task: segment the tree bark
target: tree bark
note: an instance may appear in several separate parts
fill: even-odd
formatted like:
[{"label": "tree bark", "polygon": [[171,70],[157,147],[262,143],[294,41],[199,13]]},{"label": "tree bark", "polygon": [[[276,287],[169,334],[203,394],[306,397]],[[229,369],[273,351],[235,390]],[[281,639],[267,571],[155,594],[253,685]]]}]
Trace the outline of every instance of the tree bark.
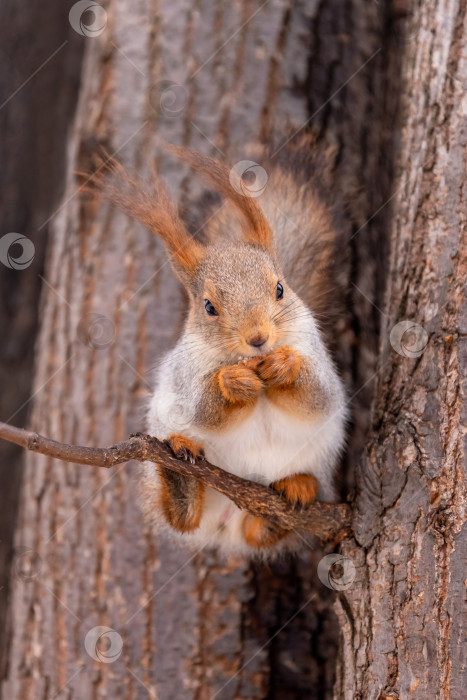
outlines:
[{"label": "tree bark", "polygon": [[[141,172],[156,158],[161,173],[186,205],[200,186],[157,150],[157,136],[219,156],[233,145],[268,138],[288,122],[313,128],[322,142],[336,147],[335,187],[343,193],[350,243],[348,311],[340,329],[339,359],[354,409],[346,483],[352,484],[352,468],[363,445],[375,383],[379,328],[388,245],[394,119],[397,111],[397,79],[401,54],[394,28],[399,22],[390,3],[343,2],[310,3],[288,0],[262,3],[159,2],[117,0],[109,6],[105,31],[87,39],[79,104],[68,146],[67,189],[54,221],[42,299],[42,316],[37,348],[33,429],[60,441],[97,446],[121,441],[142,426],[144,402],[152,388],[150,369],[175,338],[181,318],[182,296],[157,239],[102,204],[96,208],[80,192],[73,172],[86,170],[99,144]],[[324,552],[312,551],[301,560],[280,562],[267,567],[236,562],[221,563],[212,552],[201,551],[193,557],[173,548],[144,525],[134,499],[138,464],[109,473],[66,466],[44,456],[28,455],[17,531],[10,627],[12,641],[4,686],[5,697],[132,698],[332,698],[339,632],[332,606],[339,594],[342,650],[338,667],[337,697],[377,697],[382,655],[373,660],[372,593],[379,591],[376,569],[364,564],[366,548],[377,558],[382,520],[391,488],[403,482],[387,479],[389,456],[381,473],[372,467],[382,448],[376,430],[386,429],[390,448],[390,425],[402,396],[415,401],[413,376],[433,382],[432,398],[438,393],[434,378],[418,373],[426,355],[410,371],[393,356],[380,373],[375,438],[370,445],[357,502],[359,513],[369,509],[375,531],[359,525],[354,541],[345,542],[344,552],[358,564],[355,584],[338,594],[322,585],[315,570]],[[427,288],[403,296],[402,281],[414,285],[409,260],[421,265],[415,251],[427,251],[421,228],[410,254],[396,255],[409,229],[400,208],[392,234],[392,294],[386,307],[392,323],[414,303],[414,310]],[[112,663],[99,663],[84,648],[87,633],[99,624],[114,629],[123,642],[122,654]],[[421,126],[413,114],[413,144],[423,143]],[[424,484],[416,450],[412,478]],[[369,497],[380,483],[385,485],[384,500]],[[411,541],[401,541],[401,551],[412,556]],[[404,277],[393,278],[404,257]],[[395,605],[395,590],[381,602]],[[401,508],[396,525],[406,522]]]},{"label": "tree bark", "polygon": [[44,436],[0,422],[0,438],[22,446],[31,451],[57,459],[82,465],[107,468],[133,460],[140,462],[150,461],[159,466],[185,476],[193,477],[206,486],[223,494],[241,509],[259,517],[265,517],[286,530],[301,530],[310,532],[324,542],[329,541],[342,540],[351,530],[351,507],[344,503],[328,503],[315,500],[305,508],[297,509],[269,487],[244,478],[213,465],[204,458],[183,459],[175,456],[165,440],[140,433],[132,435],[125,441],[112,446],[95,448],[86,446],[70,445],[52,440]]},{"label": "tree bark", "polygon": [[[354,584],[341,593],[338,606],[342,641],[335,698],[427,698],[461,700],[467,689],[466,653],[465,565],[467,560],[466,501],[465,481],[466,345],[467,307],[465,297],[467,249],[466,226],[466,147],[467,105],[465,96],[467,23],[465,2],[440,3],[434,0],[418,5],[409,24],[404,62],[401,136],[390,244],[391,254],[379,359],[380,369],[372,432],[357,479],[355,540],[346,542],[342,552],[353,560],[357,574]],[[390,333],[396,324],[408,319],[416,326],[399,341]]]},{"label": "tree bark", "polygon": [[[21,271],[0,264],[0,417],[21,426],[26,425],[34,366],[34,338],[37,331],[39,298],[49,226],[43,224],[61,196],[67,132],[76,104],[83,43],[71,28],[60,0],[49,0],[46,10],[42,3],[7,0],[0,7],[0,173],[0,238],[11,232],[24,235],[33,243],[35,255],[31,265]],[[7,604],[14,529],[18,506],[21,477],[22,451],[10,443],[2,442],[0,446],[0,492],[2,496],[2,507],[0,511],[0,663],[4,656]],[[57,93],[57,84],[61,81],[65,87]]]}]

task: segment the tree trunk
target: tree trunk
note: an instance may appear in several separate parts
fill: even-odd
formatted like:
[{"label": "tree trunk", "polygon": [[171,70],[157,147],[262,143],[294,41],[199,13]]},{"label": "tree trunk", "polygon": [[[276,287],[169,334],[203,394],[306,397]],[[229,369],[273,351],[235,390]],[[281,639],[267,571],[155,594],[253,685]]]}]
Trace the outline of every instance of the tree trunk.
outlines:
[{"label": "tree trunk", "polygon": [[[53,0],[47,3],[47,10],[39,3],[7,0],[0,5],[0,155],[0,238],[12,232],[26,236],[34,244],[34,260],[24,269],[13,269],[0,262],[0,413],[3,419],[21,427],[26,425],[34,366],[34,338],[37,331],[39,298],[49,225],[43,223],[62,194],[61,186],[64,172],[67,131],[76,103],[82,43],[69,24],[61,1]],[[0,492],[2,496],[2,507],[0,511],[0,661],[4,656],[7,601],[14,529],[18,505],[23,452],[11,443],[0,442]],[[66,80],[66,88],[57,93],[57,84]]]},{"label": "tree trunk", "polygon": [[[4,697],[133,698],[331,698],[337,661],[336,698],[460,697],[463,664],[459,644],[462,618],[451,615],[461,581],[461,497],[459,468],[461,393],[455,391],[461,368],[460,280],[463,261],[460,247],[462,180],[461,90],[466,70],[459,55],[462,40],[461,3],[425,5],[411,21],[419,38],[407,45],[399,185],[392,184],[393,139],[402,49],[396,3],[337,2],[310,3],[287,0],[264,3],[156,3],[116,0],[109,8],[105,31],[87,39],[79,106],[69,142],[66,193],[54,221],[46,274],[36,366],[33,429],[62,441],[101,446],[116,442],[142,426],[144,401],[151,389],[150,367],[177,336],[183,300],[157,239],[102,204],[97,209],[78,191],[74,171],[86,170],[98,145],[144,172],[155,157],[164,176],[186,205],[200,189],[173,161],[159,157],[157,136],[219,156],[233,145],[268,138],[286,123],[312,126],[322,142],[336,147],[335,182],[345,201],[350,243],[348,311],[342,330],[339,357],[355,412],[347,464],[355,465],[368,424],[368,407],[378,378],[373,431],[358,478],[356,538],[343,544],[343,552],[356,563],[356,578],[350,588],[337,592],[322,585],[315,570],[323,552],[265,567],[222,563],[205,550],[192,557],[159,539],[143,525],[134,497],[139,465],[115,468],[111,473],[65,465],[34,454],[27,457],[17,536],[11,623],[12,639]],[[403,319],[415,320],[430,334],[426,350],[416,359],[402,358],[389,343],[390,328]],[[89,631],[99,625],[114,629],[124,647],[114,663],[99,663],[89,651]],[[384,280],[390,249],[390,274],[378,368],[376,362]],[[397,206],[389,237],[389,211],[396,200]],[[332,609],[337,598],[340,632]]]},{"label": "tree trunk", "polygon": [[[430,698],[458,700],[465,697],[467,685],[466,617],[465,600],[467,541],[465,522],[465,491],[466,345],[467,311],[465,288],[467,267],[466,206],[467,103],[465,99],[467,22],[465,2],[440,3],[435,0],[419,5],[409,27],[403,77],[402,132],[390,243],[391,255],[380,351],[377,397],[373,418],[373,428],[359,473],[356,503],[355,540],[346,542],[342,551],[355,563],[356,577],[352,586],[341,592],[339,609],[342,643],[336,698]],[[409,320],[411,328],[405,328],[396,324]]]}]

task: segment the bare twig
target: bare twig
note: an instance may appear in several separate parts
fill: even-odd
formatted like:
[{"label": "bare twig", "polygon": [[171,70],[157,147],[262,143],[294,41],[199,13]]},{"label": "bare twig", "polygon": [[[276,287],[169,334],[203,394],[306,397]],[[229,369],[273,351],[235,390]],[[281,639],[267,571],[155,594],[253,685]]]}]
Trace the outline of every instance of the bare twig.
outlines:
[{"label": "bare twig", "polygon": [[291,530],[296,529],[310,531],[323,540],[338,538],[350,530],[351,516],[350,507],[346,504],[332,504],[316,502],[299,512],[293,510],[291,506],[273,490],[255,482],[244,479],[213,465],[205,460],[199,460],[194,464],[176,458],[165,444],[156,438],[138,433],[125,441],[107,448],[94,448],[64,444],[32,432],[23,430],[0,422],[0,437],[27,449],[65,461],[81,464],[108,468],[130,460],[143,461],[150,461],[182,474],[194,477],[205,485],[214,489],[228,497],[240,508],[258,516],[267,517],[285,529]]}]

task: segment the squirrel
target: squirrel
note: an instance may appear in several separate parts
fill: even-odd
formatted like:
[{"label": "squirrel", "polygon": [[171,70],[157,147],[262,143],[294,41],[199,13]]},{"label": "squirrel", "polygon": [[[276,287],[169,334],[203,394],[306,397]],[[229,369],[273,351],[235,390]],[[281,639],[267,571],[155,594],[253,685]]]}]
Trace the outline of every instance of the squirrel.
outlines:
[{"label": "squirrel", "polygon": [[[193,461],[202,457],[226,470],[269,486],[297,508],[319,500],[336,501],[335,473],[344,443],[347,413],[344,387],[323,337],[321,318],[333,305],[333,264],[339,251],[339,234],[331,207],[319,192],[319,172],[310,178],[305,155],[310,146],[304,140],[290,144],[280,158],[269,159],[267,170],[248,160],[268,178],[263,192],[253,192],[237,170],[188,148],[165,145],[172,154],[187,163],[215,189],[224,202],[207,221],[201,238],[191,235],[156,172],[153,192],[126,174],[119,164],[114,169],[117,175],[107,186],[107,195],[121,211],[137,219],[163,239],[172,267],[187,292],[188,308],[183,330],[176,346],[164,356],[157,371],[156,388],[150,400],[146,431],[165,440],[177,458]],[[303,549],[303,537],[240,509],[226,497],[195,479],[147,462],[140,487],[141,505],[146,518],[193,548],[213,547],[228,555],[267,558],[278,553]]]}]

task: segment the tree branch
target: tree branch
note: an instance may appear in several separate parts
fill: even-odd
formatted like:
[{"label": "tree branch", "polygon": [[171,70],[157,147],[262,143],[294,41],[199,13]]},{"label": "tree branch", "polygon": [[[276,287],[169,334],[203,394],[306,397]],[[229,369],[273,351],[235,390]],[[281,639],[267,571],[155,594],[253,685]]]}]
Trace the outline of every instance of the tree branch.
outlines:
[{"label": "tree branch", "polygon": [[194,464],[176,458],[168,447],[159,439],[138,433],[125,441],[107,448],[94,448],[64,444],[32,432],[23,430],[0,422],[0,437],[30,450],[62,460],[75,463],[108,468],[130,460],[143,461],[150,461],[184,475],[191,476],[228,497],[241,509],[246,510],[257,516],[267,517],[287,530],[299,529],[309,531],[317,535],[321,540],[329,540],[343,536],[350,530],[351,518],[350,507],[346,504],[333,504],[317,502],[298,512],[273,490],[255,482],[244,479],[215,466],[205,460],[199,460]]}]

